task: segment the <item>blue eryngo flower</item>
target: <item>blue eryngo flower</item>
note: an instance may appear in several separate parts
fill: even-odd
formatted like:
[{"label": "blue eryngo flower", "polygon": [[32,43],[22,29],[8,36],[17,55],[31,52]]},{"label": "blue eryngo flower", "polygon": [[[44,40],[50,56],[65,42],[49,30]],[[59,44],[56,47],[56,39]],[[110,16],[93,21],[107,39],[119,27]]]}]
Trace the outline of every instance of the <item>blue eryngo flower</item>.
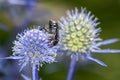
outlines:
[{"label": "blue eryngo flower", "polygon": [[65,53],[67,53],[71,55],[71,59],[73,56],[73,54],[76,55],[76,60],[83,59],[91,60],[98,63],[99,64],[103,66],[106,66],[106,64],[105,64],[101,61],[97,59],[92,57],[90,53],[92,52],[103,53],[109,53],[120,52],[120,50],[103,49],[100,48],[101,45],[104,45],[116,42],[117,41],[119,40],[115,39],[111,39],[103,41],[102,40],[99,36],[99,31],[100,33],[101,29],[96,27],[99,23],[98,21],[97,23],[97,18],[92,15],[91,16],[91,12],[87,12],[85,8],[81,8],[81,10],[79,13],[77,8],[74,9],[76,10],[68,11],[67,12],[67,17],[62,17],[59,22],[59,26],[61,27],[60,34],[60,39],[59,46],[60,44],[63,51],[64,49]]},{"label": "blue eryngo flower", "polygon": [[[22,34],[18,34],[17,38],[18,39],[14,41],[14,46],[12,48],[13,54],[10,58],[9,56],[8,59],[19,59],[19,63],[21,66],[20,72],[28,63],[31,65],[31,66],[34,72],[35,70],[35,69],[40,67],[41,66],[45,63],[51,63],[55,62],[56,52],[55,47],[49,48],[48,45],[48,37],[47,35],[43,30],[39,30],[39,28],[40,27],[24,31]],[[34,78],[33,80],[35,80]]]}]

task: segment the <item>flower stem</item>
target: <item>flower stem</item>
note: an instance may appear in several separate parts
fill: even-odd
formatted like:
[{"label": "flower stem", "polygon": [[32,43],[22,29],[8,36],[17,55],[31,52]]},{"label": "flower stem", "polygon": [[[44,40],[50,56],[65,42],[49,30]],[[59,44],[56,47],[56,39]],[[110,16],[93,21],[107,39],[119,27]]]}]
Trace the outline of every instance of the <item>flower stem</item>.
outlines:
[{"label": "flower stem", "polygon": [[33,64],[32,71],[32,77],[33,79],[31,80],[39,80],[37,67],[34,65]]},{"label": "flower stem", "polygon": [[72,56],[72,60],[71,61],[69,70],[67,78],[67,80],[72,80],[72,78],[74,70],[76,63],[76,55],[74,53]]}]

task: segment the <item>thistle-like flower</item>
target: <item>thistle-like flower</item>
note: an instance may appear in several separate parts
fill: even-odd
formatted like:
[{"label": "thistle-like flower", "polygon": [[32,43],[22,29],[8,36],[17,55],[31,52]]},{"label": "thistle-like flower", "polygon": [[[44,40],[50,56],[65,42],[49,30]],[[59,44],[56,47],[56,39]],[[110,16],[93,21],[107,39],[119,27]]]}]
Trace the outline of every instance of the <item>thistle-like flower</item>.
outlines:
[{"label": "thistle-like flower", "polygon": [[[120,52],[120,50],[116,50],[104,49],[99,48],[99,46],[108,44],[113,43],[119,40],[115,39],[110,39],[105,41],[101,41],[103,40],[99,37],[99,31],[100,33],[101,29],[96,27],[99,23],[97,22],[97,18],[94,17],[94,15],[91,15],[91,12],[87,12],[85,8],[81,8],[81,12],[78,12],[78,10],[76,7],[75,10],[69,11],[67,11],[67,17],[62,17],[59,22],[60,23],[58,23],[61,28],[60,33],[61,33],[60,36],[59,45],[61,45],[62,50],[63,50],[67,53],[71,55],[72,61],[71,60],[71,65],[70,69],[74,68],[73,67],[74,62],[78,61],[80,59],[84,59],[91,60],[98,63],[99,64],[103,66],[106,66],[106,64],[105,64],[101,61],[92,57],[90,53],[92,52],[105,53],[109,53]],[[71,75],[73,71],[70,70],[70,71],[68,75],[68,80],[72,79],[70,77],[70,75]]]},{"label": "thistle-like flower", "polygon": [[48,45],[48,39],[47,34],[44,34],[46,33],[42,30],[39,30],[39,26],[38,28],[36,28],[24,31],[24,33],[20,34],[18,34],[17,38],[18,39],[14,41],[14,47],[12,48],[13,54],[11,57],[7,57],[7,59],[19,59],[19,63],[21,66],[20,72],[28,63],[30,64],[32,68],[33,80],[38,80],[36,79],[35,78],[36,75],[35,70],[37,69],[45,63],[50,63],[55,62],[56,52],[55,47],[49,48]]}]

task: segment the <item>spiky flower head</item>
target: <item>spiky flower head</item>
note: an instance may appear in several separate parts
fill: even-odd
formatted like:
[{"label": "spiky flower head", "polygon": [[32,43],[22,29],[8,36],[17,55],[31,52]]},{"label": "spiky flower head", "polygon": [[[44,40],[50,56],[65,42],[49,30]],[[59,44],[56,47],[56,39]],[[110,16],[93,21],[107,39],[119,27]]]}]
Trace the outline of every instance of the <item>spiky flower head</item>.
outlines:
[{"label": "spiky flower head", "polygon": [[93,19],[93,16],[90,15],[90,11],[88,14],[85,9],[82,9],[80,14],[79,12],[78,14],[78,11],[75,7],[75,11],[70,12],[70,11],[67,12],[68,16],[69,17],[63,18],[61,18],[60,26],[63,28],[63,32],[61,36],[62,36],[61,39],[63,41],[61,41],[63,45],[65,48],[66,49],[70,50],[74,52],[78,51],[78,52],[82,53],[86,53],[87,50],[90,50],[94,47],[91,47],[91,44],[94,44],[96,40],[100,39],[96,37],[98,37],[98,33],[100,30],[99,28],[97,29],[94,28],[96,27],[98,23],[96,22],[97,18]]},{"label": "spiky flower head", "polygon": [[61,27],[60,34],[60,39],[59,46],[60,44],[64,51],[65,49],[69,54],[73,54],[77,55],[77,61],[79,57],[83,57],[96,62],[104,66],[107,66],[104,63],[96,59],[91,57],[90,52],[120,52],[119,50],[115,51],[117,50],[101,50],[99,47],[100,45],[109,44],[117,41],[117,39],[113,39],[105,41],[102,42],[100,37],[99,39],[99,32],[101,31],[100,28],[95,27],[100,23],[97,22],[97,18],[92,15],[91,16],[91,12],[87,12],[85,8],[81,8],[81,10],[79,13],[77,8],[74,9],[76,10],[68,11],[67,12],[67,17],[62,17],[59,22],[59,26]]},{"label": "spiky flower head", "polygon": [[25,67],[27,63],[30,63],[32,67],[34,64],[34,66],[38,66],[39,69],[39,66],[43,66],[41,65],[45,63],[50,63],[55,62],[56,53],[56,49],[55,51],[54,46],[53,48],[49,48],[48,45],[48,41],[47,43],[48,38],[44,31],[40,30],[39,31],[39,27],[36,28],[24,31],[24,33],[20,34],[18,34],[17,38],[18,39],[14,41],[14,45],[12,49],[14,50],[12,50],[13,52],[13,56],[12,56],[8,58],[19,59],[19,62],[21,66],[21,71],[23,68],[24,67]]}]

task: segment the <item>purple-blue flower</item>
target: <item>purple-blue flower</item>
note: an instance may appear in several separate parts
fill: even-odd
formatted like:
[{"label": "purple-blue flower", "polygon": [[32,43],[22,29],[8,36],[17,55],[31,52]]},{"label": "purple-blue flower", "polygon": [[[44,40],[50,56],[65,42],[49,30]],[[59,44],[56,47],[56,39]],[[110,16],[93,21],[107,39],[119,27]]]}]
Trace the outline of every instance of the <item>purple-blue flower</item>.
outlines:
[{"label": "purple-blue flower", "polygon": [[45,31],[39,29],[39,27],[33,29],[29,29],[20,34],[19,33],[17,37],[16,38],[18,39],[13,42],[14,46],[12,47],[13,55],[10,57],[5,58],[8,59],[17,59],[19,60],[19,64],[21,67],[20,71],[28,64],[30,64],[32,68],[33,80],[38,80],[34,78],[36,78],[36,70],[39,70],[39,66],[40,68],[43,64],[47,63],[51,63],[55,62],[56,52],[56,51],[55,47],[50,48],[48,45],[48,37],[46,33],[45,32]]}]

